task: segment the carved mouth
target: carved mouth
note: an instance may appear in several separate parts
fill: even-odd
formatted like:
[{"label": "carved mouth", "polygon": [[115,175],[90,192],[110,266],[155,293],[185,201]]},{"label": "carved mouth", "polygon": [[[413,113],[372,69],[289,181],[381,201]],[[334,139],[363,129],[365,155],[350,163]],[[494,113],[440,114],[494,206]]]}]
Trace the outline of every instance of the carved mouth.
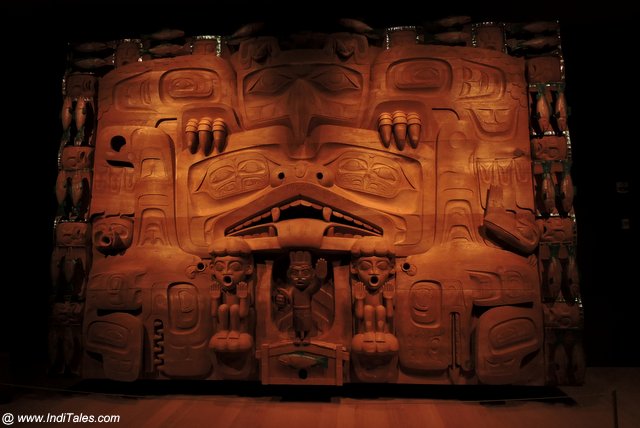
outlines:
[{"label": "carved mouth", "polygon": [[356,238],[367,236],[382,236],[381,228],[362,219],[354,217],[327,205],[310,200],[298,197],[267,209],[259,214],[235,224],[225,230],[225,235],[249,238],[272,237],[277,236],[277,222],[310,219],[323,221],[328,224],[323,236],[331,237]]}]

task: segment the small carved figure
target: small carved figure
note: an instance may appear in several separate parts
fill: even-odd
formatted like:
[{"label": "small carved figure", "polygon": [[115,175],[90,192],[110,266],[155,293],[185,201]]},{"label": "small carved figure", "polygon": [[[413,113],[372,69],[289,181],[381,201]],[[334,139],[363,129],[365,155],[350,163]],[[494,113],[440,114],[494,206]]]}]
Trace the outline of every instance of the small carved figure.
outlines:
[{"label": "small carved figure", "polygon": [[398,347],[397,339],[393,336],[390,326],[394,313],[393,299],[395,292],[395,282],[393,277],[395,272],[395,256],[384,240],[372,236],[358,240],[352,249],[352,257],[351,272],[355,277],[352,283],[354,301],[354,312],[358,323],[354,343],[354,349],[369,352],[382,352],[397,351]]},{"label": "small carved figure", "polygon": [[226,238],[215,242],[210,251],[212,257],[213,283],[211,287],[211,313],[216,322],[216,332],[210,342],[209,347],[218,351],[244,351],[250,349],[253,344],[253,339],[248,332],[247,319],[251,303],[251,291],[246,279],[253,274],[253,263],[250,247],[242,238]]},{"label": "small carved figure", "polygon": [[292,251],[290,254],[290,263],[287,274],[289,288],[285,289],[278,289],[275,299],[275,304],[280,308],[285,307],[289,299],[293,310],[293,326],[295,333],[294,344],[299,345],[308,345],[310,342],[310,334],[313,326],[312,301],[313,295],[319,290],[322,285],[323,281],[327,276],[327,262],[323,259],[318,259],[314,270],[311,260],[311,254],[306,251]]}]

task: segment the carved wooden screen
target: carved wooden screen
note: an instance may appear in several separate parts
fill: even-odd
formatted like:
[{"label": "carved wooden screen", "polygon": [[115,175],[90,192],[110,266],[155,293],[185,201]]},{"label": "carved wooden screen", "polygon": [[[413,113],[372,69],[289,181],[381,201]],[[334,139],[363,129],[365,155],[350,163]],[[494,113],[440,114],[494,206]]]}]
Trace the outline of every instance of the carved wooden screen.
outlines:
[{"label": "carved wooden screen", "polygon": [[347,382],[530,384],[581,382],[584,367],[570,172],[571,155],[559,28],[556,22],[510,25],[495,23],[469,24],[466,19],[453,19],[433,35],[412,27],[388,28],[380,40],[364,24],[331,34],[308,33],[285,39],[265,36],[186,38],[182,32],[166,30],[143,39],[74,45],[64,84],[63,131],[56,191],[60,206],[52,266],[54,286],[51,339],[52,367],[82,372],[85,377],[130,381],[142,378],[257,379],[266,384],[340,384]]}]

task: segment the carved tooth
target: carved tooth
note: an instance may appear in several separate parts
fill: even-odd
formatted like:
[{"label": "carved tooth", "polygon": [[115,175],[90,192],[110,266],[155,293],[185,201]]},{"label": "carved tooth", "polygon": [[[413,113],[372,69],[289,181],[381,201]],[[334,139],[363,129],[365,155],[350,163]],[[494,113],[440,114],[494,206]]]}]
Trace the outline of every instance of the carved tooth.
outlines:
[{"label": "carved tooth", "polygon": [[368,230],[373,230],[373,227],[365,223],[363,223],[363,227]]},{"label": "carved tooth", "polygon": [[326,236],[331,237],[335,236],[335,228],[332,226],[327,229]]},{"label": "carved tooth", "polygon": [[343,214],[337,211],[333,211],[333,214],[335,217],[342,218],[345,216]]},{"label": "carved tooth", "polygon": [[301,200],[299,201],[301,205],[307,207],[311,207],[311,203],[309,201],[303,200]]},{"label": "carved tooth", "polygon": [[355,220],[352,217],[345,215],[343,216],[344,220],[346,220],[350,222],[352,222]]},{"label": "carved tooth", "polygon": [[280,207],[281,210],[285,210],[291,207],[291,204],[286,204]]},{"label": "carved tooth", "polygon": [[268,229],[268,236],[271,237],[275,237],[276,235],[276,231],[274,227],[272,226],[271,225]]},{"label": "carved tooth", "polygon": [[362,226],[364,225],[363,222],[360,221],[356,219],[353,219],[353,222],[357,225]]},{"label": "carved tooth", "polygon": [[260,219],[264,219],[271,216],[271,212],[270,211],[268,212],[263,213],[260,217],[262,218]]},{"label": "carved tooth", "polygon": [[281,213],[281,209],[277,207],[275,207],[271,209],[271,213],[272,219],[273,222],[277,222],[279,220]]},{"label": "carved tooth", "polygon": [[251,221],[253,222],[251,223],[256,223],[260,222],[261,218],[261,216],[256,216],[258,217],[254,217]]},{"label": "carved tooth", "polygon": [[293,207],[299,206],[302,202],[301,200],[297,200],[292,202],[291,202],[290,206]]},{"label": "carved tooth", "polygon": [[250,220],[246,221],[243,224],[243,226],[247,227],[251,225],[252,223],[252,221]]},{"label": "carved tooth", "polygon": [[324,207],[323,209],[322,207],[322,213],[323,219],[327,222],[329,222],[332,214],[333,212],[332,208],[328,207]]},{"label": "carved tooth", "polygon": [[317,210],[321,210],[323,207],[317,204],[313,203],[312,202],[311,207]]}]

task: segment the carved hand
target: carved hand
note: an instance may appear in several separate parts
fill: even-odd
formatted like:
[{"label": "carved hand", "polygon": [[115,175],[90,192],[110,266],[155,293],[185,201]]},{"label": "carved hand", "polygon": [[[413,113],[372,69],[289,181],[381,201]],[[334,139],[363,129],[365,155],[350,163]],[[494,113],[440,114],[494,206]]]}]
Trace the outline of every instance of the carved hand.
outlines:
[{"label": "carved hand", "polygon": [[221,152],[225,149],[227,140],[228,130],[226,123],[222,118],[218,118],[214,119],[206,117],[199,120],[194,118],[189,119],[184,129],[185,135],[185,140],[188,148],[193,155],[200,150],[207,156],[213,152],[214,148]]},{"label": "carved hand", "polygon": [[246,282],[242,281],[237,284],[237,286],[236,293],[238,298],[247,298],[248,294],[248,285]]},{"label": "carved hand", "polygon": [[395,291],[394,283],[391,281],[387,281],[383,286],[383,297],[386,299],[392,299],[394,295]]},{"label": "carved hand", "polygon": [[286,294],[283,290],[279,289],[278,289],[275,296],[275,302],[276,306],[281,309],[285,307],[286,306],[288,302],[288,298]]},{"label": "carved hand", "polygon": [[215,280],[211,286],[210,293],[211,297],[215,299],[219,299],[220,297],[220,286],[218,282],[216,281]]},{"label": "carved hand", "polygon": [[356,300],[364,300],[366,296],[366,292],[364,283],[362,282],[358,281],[353,284],[353,290],[354,296]]},{"label": "carved hand", "polygon": [[325,279],[327,275],[327,263],[325,259],[321,258],[317,261],[315,269],[316,273],[316,276],[321,279]]},{"label": "carved hand", "polygon": [[384,112],[378,118],[378,131],[383,145],[388,148],[393,140],[399,150],[403,150],[407,141],[412,148],[417,147],[420,138],[421,130],[421,119],[417,113],[413,112],[396,111],[392,113]]}]

